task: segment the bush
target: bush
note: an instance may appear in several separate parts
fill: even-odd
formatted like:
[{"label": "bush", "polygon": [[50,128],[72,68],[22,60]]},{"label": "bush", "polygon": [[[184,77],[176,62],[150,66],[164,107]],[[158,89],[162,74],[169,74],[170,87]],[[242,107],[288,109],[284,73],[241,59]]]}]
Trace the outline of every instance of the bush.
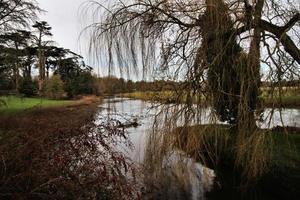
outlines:
[{"label": "bush", "polygon": [[33,81],[29,78],[24,78],[21,83],[19,90],[20,93],[27,97],[35,96],[36,95],[38,91],[38,87],[36,82]]},{"label": "bush", "polygon": [[95,79],[90,72],[80,72],[78,75],[71,78],[67,78],[65,81],[65,91],[67,92],[68,96],[69,97],[73,97],[77,95],[88,94],[94,94],[96,91],[95,83]]},{"label": "bush", "polygon": [[64,84],[59,75],[55,75],[51,77],[46,81],[45,88],[45,95],[47,98],[54,99],[60,99],[64,98],[65,94],[64,88]]},{"label": "bush", "polygon": [[93,122],[97,111],[97,106],[96,104],[85,107],[79,107],[75,109],[61,108],[44,110],[44,112],[37,112],[5,118],[0,123],[0,130],[4,127],[6,131],[1,134],[0,147],[0,153],[1,157],[0,166],[0,199],[25,199],[44,200],[48,199],[57,200],[132,200],[141,198],[135,198],[138,187],[135,182],[136,172],[134,163],[118,150],[118,146],[130,147],[129,137],[127,132],[123,128],[111,127],[118,122],[115,120],[109,120],[98,125]]}]

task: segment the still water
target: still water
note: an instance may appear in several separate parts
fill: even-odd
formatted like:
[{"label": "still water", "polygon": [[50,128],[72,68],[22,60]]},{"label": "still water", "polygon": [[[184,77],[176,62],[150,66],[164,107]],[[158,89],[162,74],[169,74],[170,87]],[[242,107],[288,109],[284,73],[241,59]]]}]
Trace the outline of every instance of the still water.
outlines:
[{"label": "still water", "polygon": [[[138,122],[139,126],[133,127],[129,127],[125,130],[129,132],[129,138],[132,143],[132,149],[124,146],[117,147],[135,162],[139,164],[143,164],[144,155],[148,137],[149,134],[153,128],[155,117],[161,108],[162,106],[140,100],[124,98],[108,98],[103,100],[102,104],[99,107],[101,108],[96,118],[96,122],[101,123],[101,121],[112,119],[120,121],[123,124],[129,124],[133,122]],[[175,169],[179,162],[182,166],[182,160],[175,159],[184,154],[186,174],[188,178],[187,182],[190,182],[189,187],[189,199],[195,200],[204,199],[204,192],[210,189],[213,183],[214,175],[213,171],[206,168],[200,164],[189,158],[182,152],[172,152],[170,157],[174,157],[171,162],[166,163],[170,170]],[[283,126],[300,127],[300,109],[284,109],[280,110],[276,109],[266,109],[261,115],[261,120],[256,124],[262,128],[272,128],[278,126]],[[210,122],[209,113],[212,111],[208,108],[203,110],[203,114],[201,117],[201,123],[206,124]],[[175,193],[172,199],[181,199],[179,193],[177,196]],[[182,124],[183,122],[179,120],[178,125]],[[175,189],[171,192],[179,191]]]}]

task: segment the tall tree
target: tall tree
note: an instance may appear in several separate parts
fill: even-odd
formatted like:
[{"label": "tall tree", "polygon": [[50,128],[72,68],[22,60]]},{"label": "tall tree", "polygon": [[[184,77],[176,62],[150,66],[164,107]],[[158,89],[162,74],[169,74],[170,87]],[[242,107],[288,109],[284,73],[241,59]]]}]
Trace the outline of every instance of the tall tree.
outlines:
[{"label": "tall tree", "polygon": [[65,57],[59,60],[59,64],[55,71],[54,72],[55,74],[59,74],[62,80],[64,81],[65,85],[65,89],[68,94],[69,98],[75,96],[79,94],[91,94],[93,93],[94,83],[94,79],[91,73],[92,69],[92,68],[84,63],[83,58],[83,57],[69,50],[67,50],[68,54],[67,53],[68,57]]},{"label": "tall tree", "polygon": [[20,78],[20,71],[22,59],[23,50],[24,50],[27,44],[29,39],[32,37],[30,32],[22,30],[17,30],[17,31],[5,34],[0,36],[1,42],[6,44],[6,46],[12,49],[13,49],[11,57],[14,57],[13,64],[13,69],[15,88],[15,89],[17,93],[20,85],[19,76]]},{"label": "tall tree", "polygon": [[37,39],[36,38],[38,49],[38,61],[39,77],[39,81],[38,79],[39,85],[39,91],[40,95],[43,88],[43,85],[45,81],[45,65],[46,61],[45,56],[45,46],[43,42],[44,37],[47,36],[52,36],[51,29],[52,29],[48,24],[48,23],[44,21],[38,22],[38,21],[32,26],[37,30],[38,34]]},{"label": "tall tree", "polygon": [[47,46],[45,49],[45,55],[46,63],[45,61],[46,71],[46,77],[48,80],[49,76],[50,70],[51,69],[55,71],[58,67],[59,68],[60,63],[61,63],[63,58],[69,53],[69,50],[62,48],[54,46]]},{"label": "tall tree", "polygon": [[0,52],[0,90],[12,90],[15,88],[13,80],[15,78],[12,76],[13,72],[13,60],[14,60],[11,55],[12,55],[13,51],[12,49],[5,46],[1,45]]},{"label": "tall tree", "polygon": [[32,73],[32,67],[35,61],[35,58],[37,54],[37,47],[36,47],[31,44],[29,44],[23,51],[23,55],[27,56],[26,57],[26,60],[24,61],[23,72],[23,77],[29,80],[32,80],[31,71]]}]

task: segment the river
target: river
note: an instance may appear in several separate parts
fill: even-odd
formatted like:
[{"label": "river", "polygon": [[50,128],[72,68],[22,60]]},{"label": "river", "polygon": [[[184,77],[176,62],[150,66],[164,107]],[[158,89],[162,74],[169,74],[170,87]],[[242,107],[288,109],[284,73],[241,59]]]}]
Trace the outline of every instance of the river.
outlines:
[{"label": "river", "polygon": [[[118,149],[124,153],[134,161],[139,164],[143,164],[143,163],[148,136],[152,129],[155,117],[161,107],[157,104],[133,99],[112,97],[104,99],[100,106],[100,110],[96,118],[97,123],[106,120],[112,119],[120,121],[122,124],[126,124],[134,122],[138,122],[139,126],[133,127],[129,127],[125,130],[128,131],[130,140],[133,148],[128,148],[125,146],[119,146]],[[204,199],[204,192],[210,189],[213,183],[214,175],[213,171],[206,168],[186,156],[185,159],[185,165],[184,169],[188,177],[189,186],[189,199],[195,200]],[[300,109],[284,109],[280,110],[276,109],[266,109],[261,115],[261,121],[256,123],[262,128],[272,128],[278,126],[283,126],[300,127]],[[174,169],[174,165],[178,165],[179,161],[181,164],[182,162],[172,158],[172,162],[166,164],[170,169]],[[171,158],[177,157],[185,153],[181,152],[172,152]],[[208,114],[203,115],[202,123],[208,123]],[[181,199],[182,194],[174,194],[173,199]],[[175,187],[171,192],[174,193],[174,191],[179,192],[174,185],[169,187]],[[211,109],[207,108],[203,113],[209,113]],[[178,122],[179,126],[182,122]]]}]

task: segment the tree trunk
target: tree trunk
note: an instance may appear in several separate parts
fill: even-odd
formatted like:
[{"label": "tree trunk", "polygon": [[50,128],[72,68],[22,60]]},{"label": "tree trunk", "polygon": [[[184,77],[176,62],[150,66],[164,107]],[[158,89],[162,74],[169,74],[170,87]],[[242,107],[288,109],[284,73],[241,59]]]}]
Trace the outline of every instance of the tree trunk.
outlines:
[{"label": "tree trunk", "polygon": [[239,129],[250,133],[254,131],[257,127],[256,126],[255,111],[257,107],[258,101],[259,92],[260,84],[260,56],[261,58],[260,51],[260,42],[262,30],[259,25],[261,19],[263,6],[264,6],[264,0],[257,0],[254,10],[254,20],[250,23],[253,23],[253,35],[247,60],[247,66],[243,75],[243,81],[241,91],[241,99],[239,107]]},{"label": "tree trunk", "polygon": [[19,65],[20,64],[16,63],[15,68],[15,89],[18,94],[19,91],[20,85],[19,81],[20,83],[19,78]]},{"label": "tree trunk", "polygon": [[38,53],[39,61],[38,65],[39,71],[39,77],[38,81],[39,91],[39,95],[42,96],[42,92],[45,80],[45,59],[44,52],[42,45],[42,35],[40,32],[39,42],[39,46]]},{"label": "tree trunk", "polygon": [[15,41],[15,46],[16,52],[15,54],[16,58],[15,56],[16,61],[15,62],[14,72],[15,86],[15,90],[17,94],[19,91],[20,86],[19,85],[19,50],[18,45]]},{"label": "tree trunk", "polygon": [[49,78],[50,72],[50,65],[46,60],[45,58],[45,62],[46,76],[46,80],[50,79]]},{"label": "tree trunk", "polygon": [[27,65],[25,75],[27,79],[32,80],[31,73],[31,62],[29,62],[28,67]]}]

